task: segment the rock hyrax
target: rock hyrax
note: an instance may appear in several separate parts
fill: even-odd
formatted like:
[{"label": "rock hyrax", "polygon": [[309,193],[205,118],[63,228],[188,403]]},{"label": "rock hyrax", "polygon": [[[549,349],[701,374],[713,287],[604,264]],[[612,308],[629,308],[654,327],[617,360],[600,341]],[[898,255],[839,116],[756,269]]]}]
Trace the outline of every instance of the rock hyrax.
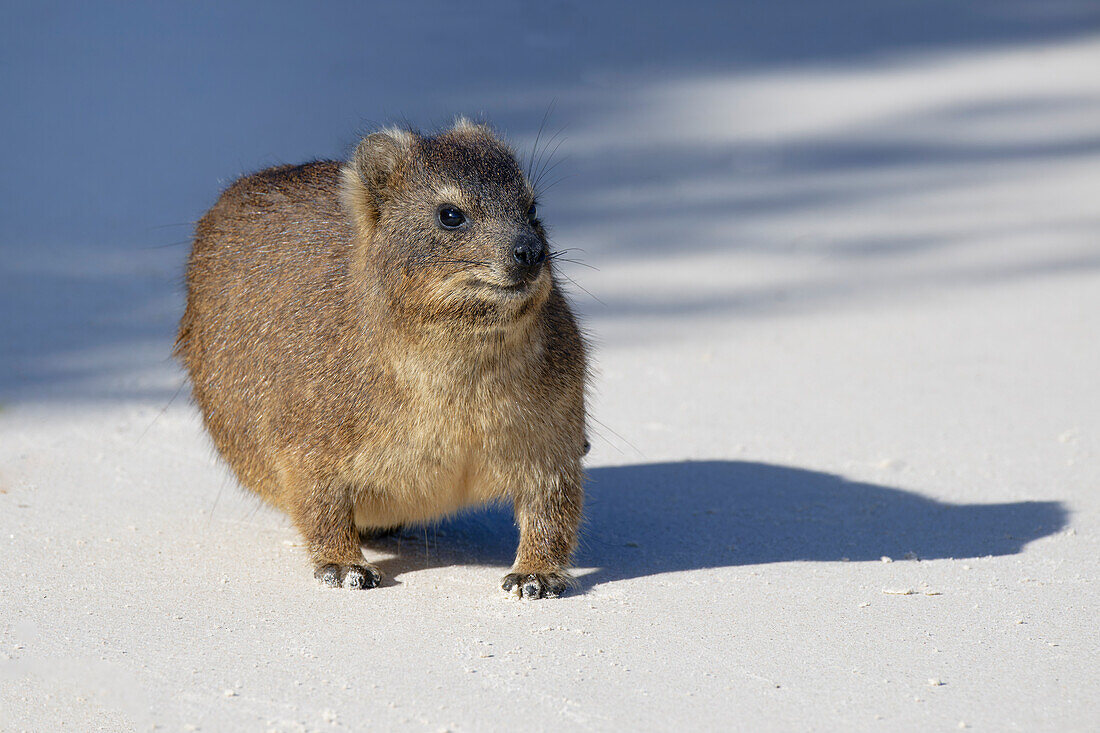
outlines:
[{"label": "rock hyrax", "polygon": [[515,561],[501,587],[524,597],[554,596],[566,588],[582,507],[582,457],[586,450],[585,423],[586,349],[573,315],[553,272],[546,233],[535,211],[535,192],[512,151],[487,128],[462,121],[433,137],[391,128],[366,136],[347,163],[327,161],[271,168],[235,181],[199,222],[187,272],[187,302],[175,349],[189,373],[195,397],[215,445],[243,485],[288,513],[304,538],[319,580],[328,585],[367,589],[380,583],[380,574],[361,554],[360,535],[437,518],[465,507],[502,499],[512,502],[521,536]]}]

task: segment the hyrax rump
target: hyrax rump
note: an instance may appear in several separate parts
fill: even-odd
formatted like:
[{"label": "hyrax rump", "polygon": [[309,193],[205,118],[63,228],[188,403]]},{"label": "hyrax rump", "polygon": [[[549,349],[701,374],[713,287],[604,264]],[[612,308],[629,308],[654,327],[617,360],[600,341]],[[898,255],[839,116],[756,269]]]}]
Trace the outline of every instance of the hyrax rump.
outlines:
[{"label": "hyrax rump", "polygon": [[348,163],[328,161],[271,168],[234,182],[199,222],[187,272],[187,303],[175,349],[189,373],[195,397],[215,445],[243,485],[286,512],[304,537],[319,580],[328,585],[367,589],[380,583],[380,573],[362,558],[359,535],[433,519],[468,506],[501,499],[512,502],[521,535],[515,562],[501,586],[523,597],[557,596],[571,581],[566,568],[575,545],[582,506],[582,457],[586,450],[585,417],[586,353],[574,316],[554,276],[545,230],[536,215],[533,189],[511,150],[486,128],[462,121],[434,137],[396,129],[377,132],[362,140]]}]

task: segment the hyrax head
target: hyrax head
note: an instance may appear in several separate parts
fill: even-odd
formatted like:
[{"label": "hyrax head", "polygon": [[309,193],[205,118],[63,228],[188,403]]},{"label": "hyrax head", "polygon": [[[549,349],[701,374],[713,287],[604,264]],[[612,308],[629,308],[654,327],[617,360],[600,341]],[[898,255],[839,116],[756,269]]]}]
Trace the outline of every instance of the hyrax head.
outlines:
[{"label": "hyrax head", "polygon": [[403,130],[383,130],[362,139],[345,171],[345,196],[368,248],[367,259],[379,272],[379,280],[392,308],[418,320],[456,321],[495,328],[514,322],[545,301],[550,288],[547,235],[536,214],[534,191],[509,147],[486,128],[461,120],[452,129],[430,137]]}]

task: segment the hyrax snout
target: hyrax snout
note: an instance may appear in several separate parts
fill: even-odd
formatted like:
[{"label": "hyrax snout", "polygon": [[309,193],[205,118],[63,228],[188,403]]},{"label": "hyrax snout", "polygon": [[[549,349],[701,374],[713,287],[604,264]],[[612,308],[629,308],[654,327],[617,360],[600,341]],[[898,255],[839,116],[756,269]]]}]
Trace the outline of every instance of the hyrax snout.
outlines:
[{"label": "hyrax snout", "polygon": [[545,231],[536,211],[534,190],[511,150],[487,128],[461,121],[453,128],[429,137],[403,130],[383,130],[363,138],[347,163],[327,161],[268,169],[234,182],[199,222],[187,272],[187,303],[175,349],[190,376],[195,400],[217,449],[243,485],[286,512],[304,537],[318,578],[329,585],[366,589],[380,583],[379,571],[362,558],[359,536],[368,533],[437,518],[472,505],[499,500],[511,501],[520,531],[519,551],[502,587],[526,597],[556,595],[565,589],[581,513],[587,367],[585,345],[555,276]]}]

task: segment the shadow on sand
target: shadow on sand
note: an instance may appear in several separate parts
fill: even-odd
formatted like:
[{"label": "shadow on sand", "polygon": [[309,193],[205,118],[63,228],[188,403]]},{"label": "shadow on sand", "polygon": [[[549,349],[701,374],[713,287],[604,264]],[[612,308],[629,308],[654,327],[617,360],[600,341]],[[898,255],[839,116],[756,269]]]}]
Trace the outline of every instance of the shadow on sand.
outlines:
[{"label": "shadow on sand", "polygon": [[[576,566],[598,568],[580,579],[581,591],[601,583],[678,571],[792,561],[869,561],[888,556],[900,559],[910,552],[922,559],[961,558],[1016,554],[1029,542],[1064,529],[1069,514],[1062,503],[1032,501],[991,504],[950,504],[895,488],[849,481],[837,475],[795,468],[741,461],[701,461],[602,467],[588,471],[586,519]],[[509,513],[496,509],[465,515],[425,529],[409,529],[397,536],[371,543],[371,548],[397,556],[377,563],[389,578],[424,567],[454,564],[511,564],[518,535]]]}]

